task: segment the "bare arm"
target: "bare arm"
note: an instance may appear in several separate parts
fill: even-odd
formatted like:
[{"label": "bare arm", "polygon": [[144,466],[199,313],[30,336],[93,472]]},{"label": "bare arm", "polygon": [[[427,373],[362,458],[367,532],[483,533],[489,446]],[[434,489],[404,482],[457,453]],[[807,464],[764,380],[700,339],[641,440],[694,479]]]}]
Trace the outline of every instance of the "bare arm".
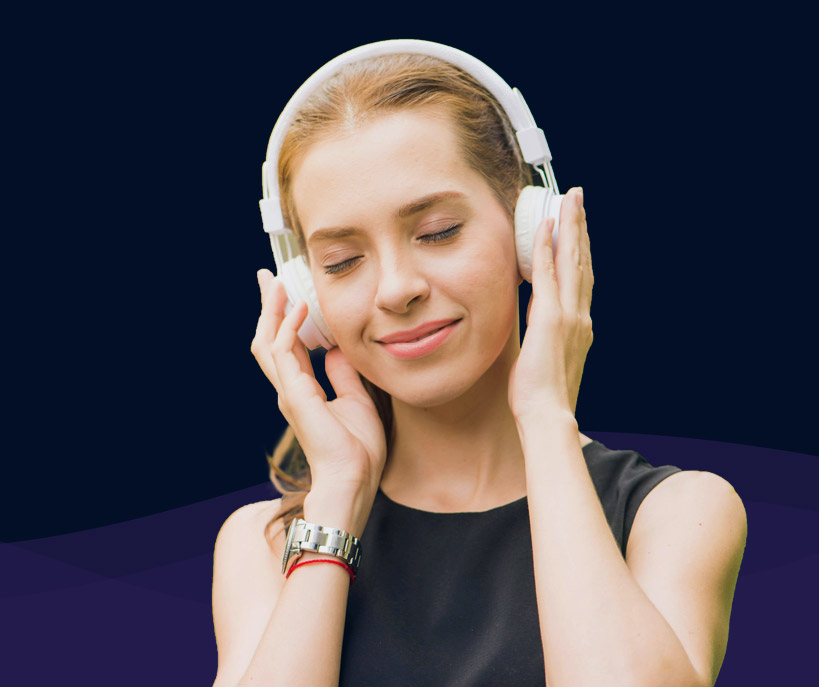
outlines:
[{"label": "bare arm", "polygon": [[[214,687],[289,686],[330,687],[338,684],[345,617],[350,578],[344,567],[328,564],[306,565],[285,579],[280,570],[285,534],[280,531],[272,549],[263,536],[264,523],[273,516],[257,517],[252,508],[245,513],[241,508],[226,521],[217,539],[214,556],[214,622],[219,652],[219,668]],[[323,526],[342,529],[360,539],[370,513],[386,457],[386,435],[377,411],[359,376],[338,347],[325,354],[325,370],[337,396],[331,402],[315,377],[309,355],[297,334],[308,313],[305,302],[299,302],[285,315],[287,296],[283,285],[267,270],[258,271],[262,310],[250,350],[277,392],[279,409],[299,442],[310,467],[312,487],[304,502],[304,519]],[[305,553],[303,560],[333,556]]]},{"label": "bare arm", "polygon": [[712,687],[724,655],[732,597],[745,541],[745,517],[742,505],[729,483],[710,473],[682,472],[664,480],[662,498],[645,498],[629,538],[627,565],[610,530],[580,450],[575,420],[567,412],[564,420],[523,429],[538,608],[549,687],[596,685],[639,687]]},{"label": "bare arm", "polygon": [[252,657],[275,606],[283,580],[276,567],[276,558],[283,548],[283,536],[277,536],[272,550],[264,538],[263,525],[279,510],[280,500],[246,505],[234,512],[224,523],[217,536],[214,553],[212,600],[214,629],[218,652],[218,669],[214,687],[233,687],[238,684]]},{"label": "bare arm", "polygon": [[[278,685],[320,687],[338,685],[342,641],[350,577],[341,566],[316,564],[299,568],[286,581],[280,567],[285,533],[279,533],[271,550],[263,536],[263,527],[280,503],[276,501],[269,504],[252,504],[236,511],[224,524],[217,538],[214,557],[213,604],[214,624],[219,655],[219,665],[214,687],[274,686]],[[336,494],[331,498],[312,492],[305,503],[305,520],[345,529],[360,537],[372,504],[372,497],[341,500]],[[319,554],[305,553],[301,560],[333,557]]]},{"label": "bare arm", "polygon": [[533,251],[533,291],[522,349],[510,373],[509,402],[516,419],[524,455],[533,550],[536,593],[546,672],[550,687],[712,687],[724,653],[730,607],[745,542],[746,518],[741,501],[728,483],[712,473],[678,473],[664,480],[663,499],[649,499],[638,510],[624,560],[610,529],[583,456],[574,415],[584,364],[593,339],[590,312],[593,277],[590,246],[581,188],[569,192],[561,206],[560,237],[555,253],[551,239],[553,220],[540,222]]}]

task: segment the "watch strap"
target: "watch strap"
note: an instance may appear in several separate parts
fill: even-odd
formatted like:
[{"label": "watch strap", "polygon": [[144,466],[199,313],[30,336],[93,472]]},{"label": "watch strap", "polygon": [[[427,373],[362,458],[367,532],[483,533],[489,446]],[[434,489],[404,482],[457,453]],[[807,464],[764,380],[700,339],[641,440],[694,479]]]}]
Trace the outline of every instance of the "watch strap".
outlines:
[{"label": "watch strap", "polygon": [[344,530],[320,525],[315,523],[310,523],[300,518],[295,518],[291,523],[288,533],[282,563],[282,574],[286,569],[288,560],[299,552],[308,551],[335,556],[341,559],[351,567],[354,574],[356,573],[360,562],[361,554],[360,540]]}]

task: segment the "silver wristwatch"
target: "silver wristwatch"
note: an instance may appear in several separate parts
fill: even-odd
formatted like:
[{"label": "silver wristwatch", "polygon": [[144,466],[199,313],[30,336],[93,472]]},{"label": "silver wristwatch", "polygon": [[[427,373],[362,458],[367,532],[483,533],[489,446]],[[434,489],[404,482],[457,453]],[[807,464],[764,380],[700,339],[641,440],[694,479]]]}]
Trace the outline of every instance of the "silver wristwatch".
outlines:
[{"label": "silver wristwatch", "polygon": [[300,518],[295,518],[289,528],[282,561],[282,574],[286,571],[288,560],[294,555],[301,551],[309,551],[337,556],[350,566],[355,576],[360,562],[361,554],[360,540],[343,530],[310,523]]}]

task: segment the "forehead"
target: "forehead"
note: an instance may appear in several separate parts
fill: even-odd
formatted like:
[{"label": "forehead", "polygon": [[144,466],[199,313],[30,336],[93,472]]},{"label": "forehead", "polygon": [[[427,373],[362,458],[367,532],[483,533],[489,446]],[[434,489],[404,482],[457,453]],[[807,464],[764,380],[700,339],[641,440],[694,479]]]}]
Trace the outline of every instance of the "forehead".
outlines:
[{"label": "forehead", "polygon": [[357,129],[312,145],[299,161],[294,171],[292,185],[294,200],[306,239],[317,228],[342,224],[360,226],[392,216],[397,208],[414,199],[445,190],[457,190],[469,196],[475,193],[483,180],[464,160],[453,125],[444,113],[425,111],[407,111],[381,116]]}]

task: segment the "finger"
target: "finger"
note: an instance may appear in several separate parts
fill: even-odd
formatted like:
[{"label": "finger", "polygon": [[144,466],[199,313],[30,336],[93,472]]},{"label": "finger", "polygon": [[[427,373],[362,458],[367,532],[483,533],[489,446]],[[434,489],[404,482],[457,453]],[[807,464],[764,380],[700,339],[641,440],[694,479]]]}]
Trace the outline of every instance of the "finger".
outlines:
[{"label": "finger", "polygon": [[[272,316],[266,324],[265,336],[272,334],[274,342],[285,316],[285,311],[288,300],[287,291],[281,279],[273,278],[271,273],[267,273],[265,289],[267,293],[266,298],[273,300]],[[308,374],[314,374],[307,349],[299,340],[299,345],[294,345],[293,352],[299,361],[301,369]]]},{"label": "finger", "polygon": [[260,291],[260,301],[263,305],[264,301],[264,285],[267,279],[266,274],[270,271],[265,269],[261,269],[257,271],[257,280]]},{"label": "finger", "polygon": [[322,403],[326,401],[326,394],[316,379],[306,348],[298,337],[298,331],[309,313],[305,301],[299,301],[285,317],[272,347],[272,357],[278,377],[281,381],[280,407],[284,413],[283,402],[293,417],[303,417],[311,412],[310,408],[316,409],[314,405],[316,400]]},{"label": "finger", "polygon": [[578,224],[579,229],[578,244],[578,259],[580,275],[580,282],[578,292],[578,311],[581,315],[590,311],[593,283],[594,281],[592,263],[590,244],[585,206],[580,209],[580,220]]},{"label": "finger", "polygon": [[325,354],[325,369],[329,380],[338,398],[364,395],[369,397],[357,370],[353,367],[340,348],[336,347]]},{"label": "finger", "polygon": [[[301,371],[313,377],[315,376],[312,364],[308,350],[299,336],[298,331],[302,324],[296,325],[296,334],[292,351],[298,361]],[[309,317],[309,309],[305,302],[305,309],[306,313],[303,321]]]},{"label": "finger", "polygon": [[278,391],[281,386],[272,357],[272,346],[283,318],[287,297],[283,284],[278,280],[267,270],[260,270],[257,274],[262,302],[262,310],[256,326],[256,332],[251,343],[251,351],[264,373]]},{"label": "finger", "polygon": [[307,347],[303,343],[300,338],[297,338],[296,344],[294,347],[293,352],[298,360],[301,371],[314,376],[313,367]]},{"label": "finger", "polygon": [[583,250],[581,236],[583,232],[584,212],[582,207],[583,199],[582,188],[576,187],[567,194],[561,206],[560,221],[560,237],[555,257],[560,300],[562,308],[565,313],[577,313],[580,307],[583,266],[582,254]]},{"label": "finger", "polygon": [[558,295],[558,287],[552,247],[552,236],[554,225],[554,218],[542,220],[536,232],[533,252],[532,289],[532,298],[529,314],[530,318],[542,321],[559,316],[560,312],[560,303]]},{"label": "finger", "polygon": [[594,279],[590,243],[587,224],[586,213],[584,208],[581,237],[581,258],[583,266],[580,293],[581,298],[580,303],[581,310],[586,313],[590,312]]},{"label": "finger", "polygon": [[260,317],[257,323],[256,338],[266,343],[272,343],[275,339],[277,333],[285,314],[285,307],[287,303],[287,295],[283,284],[280,280],[273,277],[269,270],[258,270],[257,277],[259,282],[262,305]]},{"label": "finger", "polygon": [[298,301],[288,314],[284,316],[271,349],[274,363],[280,376],[286,384],[285,373],[293,380],[299,373],[303,371],[301,363],[296,356],[297,347],[302,345],[298,338],[298,329],[307,317],[307,305],[302,301]]}]

